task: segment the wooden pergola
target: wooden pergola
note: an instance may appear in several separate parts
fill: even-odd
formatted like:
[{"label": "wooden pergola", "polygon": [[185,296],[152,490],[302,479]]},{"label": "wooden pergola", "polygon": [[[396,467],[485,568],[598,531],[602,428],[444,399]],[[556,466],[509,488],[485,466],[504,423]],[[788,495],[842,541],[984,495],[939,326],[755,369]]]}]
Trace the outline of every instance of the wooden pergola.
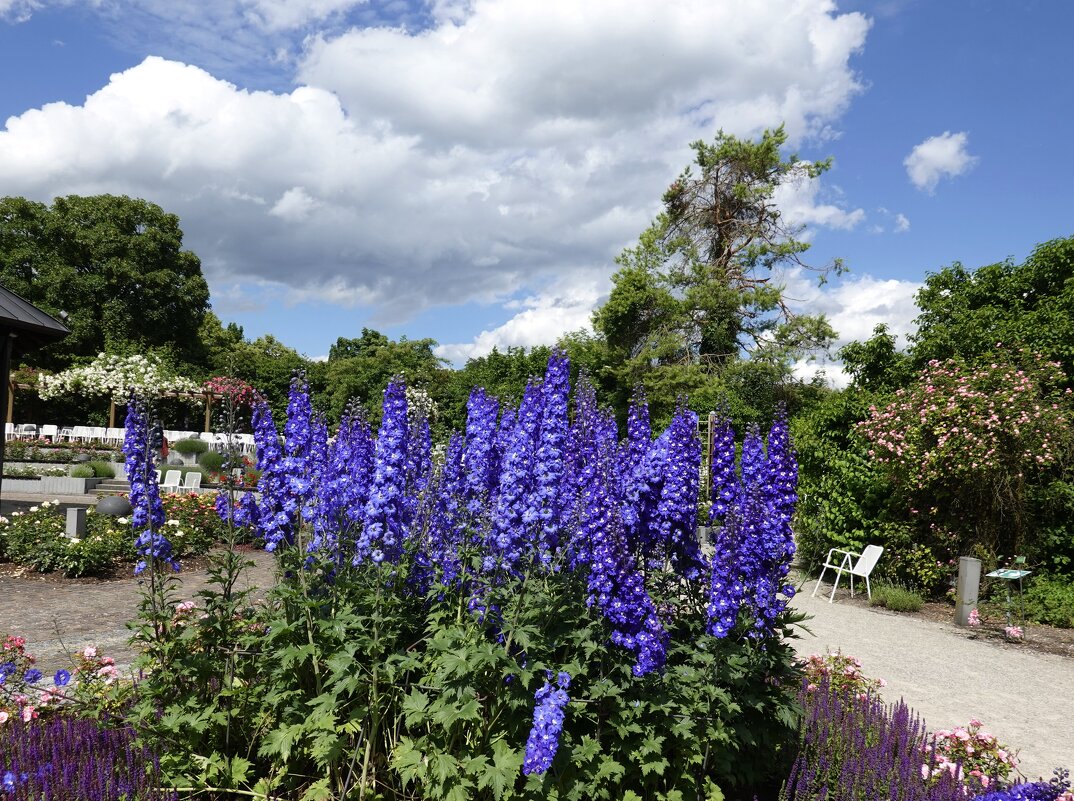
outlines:
[{"label": "wooden pergola", "polygon": [[[205,403],[204,426],[204,432],[210,432],[212,402],[219,396],[209,391],[197,392],[187,392],[169,391],[162,394],[158,397],[165,397],[199,401]],[[8,388],[6,422],[13,423],[13,412],[14,400],[16,391],[31,391],[36,392],[36,387],[30,384],[18,383],[8,380],[7,384]],[[115,427],[115,420],[117,404],[114,400],[110,400],[109,411],[109,427]]]}]

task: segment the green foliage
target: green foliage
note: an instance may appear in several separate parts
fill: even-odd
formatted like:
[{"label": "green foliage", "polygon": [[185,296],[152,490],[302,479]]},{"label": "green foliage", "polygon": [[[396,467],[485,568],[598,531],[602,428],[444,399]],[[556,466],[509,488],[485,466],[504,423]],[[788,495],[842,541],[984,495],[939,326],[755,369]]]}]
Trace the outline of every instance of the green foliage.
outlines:
[{"label": "green foliage", "polygon": [[957,263],[928,276],[924,287],[916,298],[921,311],[911,353],[916,365],[922,368],[930,359],[964,358],[968,360],[986,359],[998,342],[1012,349],[1025,348],[1061,363],[1067,376],[1074,374],[1074,273],[1074,237],[1054,240],[1038,246],[1022,265],[1009,260],[970,271]]},{"label": "green foliage", "polygon": [[[830,394],[809,410],[792,420],[792,429],[799,462],[799,500],[794,521],[799,561],[810,567],[819,566],[830,548],[835,547],[858,552],[871,541],[889,548],[889,543],[876,540],[877,531],[885,518],[890,489],[884,475],[867,455],[865,445],[853,432],[853,425],[865,415],[875,396],[871,393],[853,389]],[[891,554],[885,553],[881,570]]]},{"label": "green foliage", "polygon": [[[361,337],[354,339],[341,337],[331,346],[327,363],[311,367],[309,379],[326,406],[330,420],[339,420],[351,399],[358,399],[373,425],[379,424],[384,388],[395,374],[406,377],[408,386],[428,390],[438,388],[443,361],[432,352],[437,342],[431,339],[408,340],[405,336],[394,342],[375,330],[363,328]],[[431,391],[435,401],[437,392]]]},{"label": "green foliage", "polygon": [[94,460],[84,464],[91,469],[94,477],[111,479],[115,477],[115,469],[111,463],[99,460]]},{"label": "green foliage", "polygon": [[96,476],[95,469],[88,463],[73,466],[70,471],[70,476],[74,478],[92,478]]},{"label": "green foliage", "polygon": [[71,335],[26,356],[27,364],[61,370],[103,352],[126,354],[159,350],[170,354],[182,364],[194,360],[198,331],[208,305],[209,293],[197,256],[181,248],[183,236],[177,217],[146,201],[119,196],[103,195],[91,197],[68,196],[56,198],[50,206],[16,197],[0,198],[0,283],[53,315],[66,310]]},{"label": "green foliage", "polygon": [[800,256],[809,246],[795,237],[800,231],[786,223],[772,198],[779,185],[818,177],[830,164],[802,162],[794,156],[784,159],[780,151],[787,138],[782,127],[764,133],[757,143],[720,133],[712,144],[693,142],[698,175],[688,167],[663,195],[664,210],[639,239],[638,245],[625,251],[616,259],[619,266],[608,301],[594,314],[594,327],[606,340],[615,364],[622,364],[620,383],[630,387],[653,365],[698,364],[716,367],[738,360],[744,351],[756,358],[782,363],[795,356],[826,345],[835,334],[823,318],[792,314],[784,304],[782,288],[769,280],[771,270],[785,264],[801,265]]},{"label": "green foliage", "polygon": [[222,453],[214,451],[207,451],[200,454],[197,460],[199,465],[209,472],[220,472],[228,457]]},{"label": "green foliage", "polygon": [[889,609],[896,612],[918,612],[924,606],[924,598],[918,593],[905,587],[894,584],[878,583],[872,589],[871,605]]},{"label": "green foliage", "polygon": [[206,441],[195,438],[188,438],[169,443],[169,450],[173,450],[182,454],[205,454],[209,449],[209,445]]},{"label": "green foliage", "polygon": [[[470,591],[433,585],[425,597],[394,590],[411,582],[409,559],[396,566],[326,564],[304,570],[305,552],[297,548],[282,555],[280,580],[263,612],[224,631],[220,617],[178,612],[174,600],[155,613],[161,639],[147,648],[153,658],[137,723],[166,755],[163,764],[174,780],[193,785],[246,789],[289,798],[367,798],[375,786],[385,797],[483,799],[745,798],[774,793],[788,766],[799,717],[794,695],[800,680],[789,645],[781,638],[760,649],[744,639],[717,640],[704,633],[704,597],[683,597],[683,585],[650,577],[654,600],[673,622],[667,668],[661,675],[632,676],[632,655],[607,644],[608,629],[599,612],[587,606],[585,579],[566,571],[544,572],[486,589],[485,602],[499,611],[495,624],[466,611]],[[536,692],[549,670],[570,672],[572,684],[558,756],[548,774],[525,777],[520,773]],[[206,680],[218,682],[222,695],[208,699],[202,689]],[[316,576],[331,568],[333,583],[323,585]],[[201,643],[215,636],[215,650]]]},{"label": "green foliage", "polygon": [[839,350],[838,357],[842,361],[844,370],[851,375],[855,386],[873,392],[892,391],[908,383],[912,376],[909,359],[906,355],[895,348],[896,337],[889,334],[886,324],[880,324],[874,328],[873,336],[865,342],[850,342]]},{"label": "green foliage", "polygon": [[1069,576],[1039,575],[1033,577],[1026,585],[1024,599],[1027,618],[1033,622],[1074,629],[1074,583]]}]

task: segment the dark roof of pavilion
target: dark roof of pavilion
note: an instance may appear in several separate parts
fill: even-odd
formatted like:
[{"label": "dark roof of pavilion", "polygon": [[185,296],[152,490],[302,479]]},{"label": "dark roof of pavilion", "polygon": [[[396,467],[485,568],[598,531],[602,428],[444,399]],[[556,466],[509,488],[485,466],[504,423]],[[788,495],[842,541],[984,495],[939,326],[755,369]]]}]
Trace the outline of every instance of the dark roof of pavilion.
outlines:
[{"label": "dark roof of pavilion", "polygon": [[0,286],[0,336],[15,334],[12,346],[13,353],[21,355],[54,342],[69,334],[70,330],[62,323],[16,294]]}]

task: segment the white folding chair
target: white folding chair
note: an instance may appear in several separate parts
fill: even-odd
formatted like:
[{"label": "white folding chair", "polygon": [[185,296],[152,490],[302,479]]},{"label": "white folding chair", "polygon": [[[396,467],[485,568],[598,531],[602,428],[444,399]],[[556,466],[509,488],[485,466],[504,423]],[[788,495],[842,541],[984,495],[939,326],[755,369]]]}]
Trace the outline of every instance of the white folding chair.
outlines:
[{"label": "white folding chair", "polygon": [[[854,596],[854,576],[864,578],[867,589],[867,596],[871,601],[871,587],[869,581],[869,577],[884,550],[882,546],[868,545],[861,554],[835,548],[830,549],[812,595],[815,596],[827,569],[831,567],[837,574],[828,603],[832,603],[837,587],[843,573],[849,573],[850,581],[851,595]],[[840,557],[838,564],[833,560],[836,556]],[[857,560],[852,562],[852,557]]]},{"label": "white folding chair", "polygon": [[18,424],[16,430],[16,436],[20,439],[35,439],[37,436],[37,425],[30,423]]},{"label": "white folding chair", "polygon": [[53,441],[57,440],[59,431],[58,426],[50,424],[46,424],[41,426],[39,434],[40,438],[48,438]]},{"label": "white folding chair", "polygon": [[180,482],[183,471],[177,470],[168,470],[165,474],[164,481],[160,483],[160,491],[180,493]]},{"label": "white folding chair", "polygon": [[184,479],[184,483],[177,490],[182,494],[195,493],[201,486],[202,473],[195,470],[191,470],[186,472]]},{"label": "white folding chair", "polygon": [[15,428],[13,423],[7,422],[9,423],[5,423],[5,440],[13,440],[15,437]]}]

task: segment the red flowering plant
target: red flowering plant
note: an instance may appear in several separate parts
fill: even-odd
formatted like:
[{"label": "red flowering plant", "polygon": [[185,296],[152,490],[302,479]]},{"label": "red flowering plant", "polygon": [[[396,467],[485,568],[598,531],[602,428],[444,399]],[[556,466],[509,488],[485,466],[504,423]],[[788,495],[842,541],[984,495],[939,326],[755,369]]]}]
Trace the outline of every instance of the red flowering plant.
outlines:
[{"label": "red flowering plant", "polygon": [[261,399],[260,393],[252,386],[243,380],[228,376],[215,376],[206,380],[202,385],[203,390],[214,395],[227,399],[237,407],[243,407],[248,408]]}]

